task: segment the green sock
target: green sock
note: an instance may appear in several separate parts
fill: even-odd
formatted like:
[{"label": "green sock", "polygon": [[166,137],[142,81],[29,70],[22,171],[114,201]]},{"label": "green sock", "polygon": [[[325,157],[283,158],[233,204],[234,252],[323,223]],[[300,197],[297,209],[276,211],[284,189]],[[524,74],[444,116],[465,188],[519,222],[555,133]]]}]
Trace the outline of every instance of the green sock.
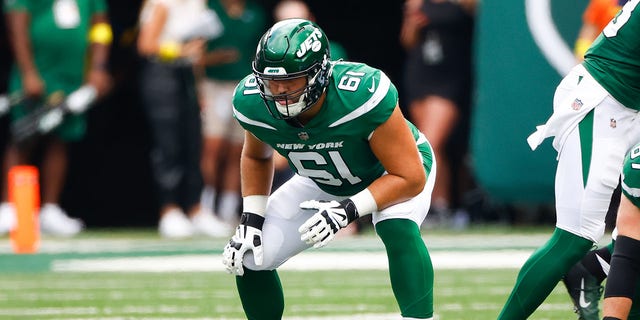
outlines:
[{"label": "green sock", "polygon": [[531,255],[520,270],[516,283],[498,319],[500,320],[515,319],[519,320],[528,318],[547,297],[561,279],[575,263],[579,261],[593,245],[591,241],[560,229],[556,228],[551,238]]},{"label": "green sock", "polygon": [[276,270],[264,271],[254,271],[244,268],[244,276],[236,276],[236,284],[241,300],[243,308],[248,320],[281,320],[284,308],[284,299],[282,287]]},{"label": "green sock", "polygon": [[385,245],[389,263],[389,269],[392,288],[403,317],[424,318],[429,318],[433,316],[433,290],[434,274],[430,257],[421,235],[418,227],[413,221],[405,219],[390,219],[376,223],[376,231]]}]

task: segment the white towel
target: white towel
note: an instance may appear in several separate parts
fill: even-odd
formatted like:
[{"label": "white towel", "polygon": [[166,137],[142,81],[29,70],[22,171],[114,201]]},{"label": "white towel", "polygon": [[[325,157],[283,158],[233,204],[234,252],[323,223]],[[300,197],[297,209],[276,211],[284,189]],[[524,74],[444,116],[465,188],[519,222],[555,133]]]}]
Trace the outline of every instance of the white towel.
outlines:
[{"label": "white towel", "polygon": [[[527,138],[527,142],[532,150],[535,150],[546,138],[554,136],[553,146],[559,153],[568,135],[588,113],[604,100],[609,94],[586,70],[582,65],[577,65],[563,80],[558,87],[556,94],[565,94],[565,97],[555,97],[554,112],[545,124],[536,127],[536,131]],[[570,86],[566,89],[562,90],[564,86]],[[578,81],[579,76],[583,80]]]}]

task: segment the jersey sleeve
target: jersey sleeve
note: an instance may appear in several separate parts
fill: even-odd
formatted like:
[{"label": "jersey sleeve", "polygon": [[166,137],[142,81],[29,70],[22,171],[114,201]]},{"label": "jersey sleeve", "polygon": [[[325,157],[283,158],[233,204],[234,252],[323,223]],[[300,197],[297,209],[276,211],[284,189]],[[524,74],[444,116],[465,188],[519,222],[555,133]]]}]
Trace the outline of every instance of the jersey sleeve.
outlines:
[{"label": "jersey sleeve", "polygon": [[640,208],[640,144],[636,144],[626,156],[625,159],[622,173],[621,182],[622,192],[635,206]]},{"label": "jersey sleeve", "polygon": [[386,86],[386,91],[383,98],[379,103],[378,112],[383,120],[380,124],[386,121],[391,115],[395,108],[398,104],[398,91],[396,87],[387,75],[380,70],[380,84]]},{"label": "jersey sleeve", "polygon": [[233,115],[243,128],[249,129],[253,126],[264,126],[264,119],[271,116],[266,114],[266,109],[260,96],[259,91],[255,77],[251,74],[240,81],[234,90],[232,101]]},{"label": "jersey sleeve", "polygon": [[398,103],[398,90],[385,73],[379,70],[377,70],[370,79],[371,86],[367,87],[367,91],[371,91],[375,84],[375,89],[368,99],[363,105],[367,110],[367,116],[363,117],[367,123],[365,127],[370,127],[374,129],[386,121],[391,115]]},{"label": "jersey sleeve", "polygon": [[337,74],[333,75],[335,84],[333,88],[340,101],[339,106],[332,105],[332,109],[341,107],[340,117],[329,126],[334,127],[350,122],[355,121],[359,124],[351,127],[358,127],[361,134],[368,135],[380,125],[388,119],[398,103],[398,92],[395,86],[386,74],[380,70],[362,64],[347,62],[337,62],[335,71]]}]

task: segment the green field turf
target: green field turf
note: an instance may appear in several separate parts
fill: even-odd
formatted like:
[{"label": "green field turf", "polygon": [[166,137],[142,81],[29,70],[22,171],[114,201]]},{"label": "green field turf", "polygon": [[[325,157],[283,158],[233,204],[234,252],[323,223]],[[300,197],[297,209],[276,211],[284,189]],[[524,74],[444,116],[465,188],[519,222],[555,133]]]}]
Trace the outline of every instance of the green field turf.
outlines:
[{"label": "green field turf", "polygon": [[[26,256],[10,254],[9,240],[0,239],[0,319],[201,319],[243,319],[242,309],[235,288],[233,277],[219,270],[219,266],[210,266],[212,271],[166,270],[159,272],[96,272],[64,270],[65,261],[81,261],[93,259],[98,262],[125,257],[137,262],[138,257],[155,257],[146,263],[158,264],[180,258],[218,256],[225,241],[205,239],[170,241],[158,238],[155,232],[104,231],[83,233],[79,238],[64,240],[43,238],[41,253]],[[283,268],[280,273],[286,297],[285,320],[319,319],[348,320],[357,319],[370,320],[399,319],[386,270],[343,270],[297,271]],[[488,320],[496,318],[514,283],[518,268],[497,269],[485,268],[459,269],[436,268],[434,289],[436,320]],[[435,232],[424,237],[434,256],[447,251],[464,256],[472,252],[495,252],[504,248],[531,251],[546,237],[544,230],[523,232],[497,229],[492,231],[474,231],[462,233]],[[572,306],[563,286],[560,283],[531,319],[576,319]],[[336,240],[335,245],[322,249],[345,257],[358,252],[381,252],[382,248],[378,239],[370,235]]]}]

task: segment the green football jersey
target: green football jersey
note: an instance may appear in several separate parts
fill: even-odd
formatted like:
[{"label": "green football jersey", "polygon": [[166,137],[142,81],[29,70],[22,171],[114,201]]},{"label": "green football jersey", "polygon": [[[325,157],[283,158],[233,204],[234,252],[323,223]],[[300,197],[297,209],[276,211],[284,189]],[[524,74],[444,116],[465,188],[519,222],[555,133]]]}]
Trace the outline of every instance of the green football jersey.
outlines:
[{"label": "green football jersey", "polygon": [[[241,125],[259,139],[268,144],[287,159],[291,168],[298,174],[312,179],[324,191],[332,195],[350,196],[364,189],[386,171],[370,149],[368,140],[373,131],[390,117],[398,101],[398,91],[387,76],[379,70],[360,63],[344,62],[334,62],[329,84],[326,90],[326,99],[320,111],[308,124],[301,128],[291,125],[287,121],[275,119],[269,112],[260,96],[256,80],[253,75],[246,76],[236,88],[233,99],[234,115]],[[429,144],[413,125],[409,123],[419,149],[423,157],[423,164],[427,173],[431,170],[432,154]]]},{"label": "green football jersey", "polygon": [[629,0],[622,9],[604,29],[586,53],[583,65],[596,80],[617,100],[625,106],[632,109],[640,110],[640,12],[636,8],[640,0]]},{"label": "green football jersey", "polygon": [[640,144],[636,144],[626,156],[624,162],[621,179],[621,185],[623,194],[637,207],[640,207]]},{"label": "green football jersey", "polygon": [[[30,34],[33,58],[39,73],[45,82],[47,93],[59,90],[67,92],[75,89],[81,85],[84,79],[85,63],[87,59],[88,37],[92,15],[99,13],[106,13],[107,7],[105,0],[4,0],[4,13],[21,11],[30,14],[29,36]],[[14,65],[10,82],[10,91],[21,90],[20,74]]]},{"label": "green football jersey", "polygon": [[266,12],[261,5],[253,1],[247,1],[243,14],[237,17],[229,16],[222,4],[220,0],[208,0],[209,7],[216,12],[224,28],[223,33],[217,38],[212,40],[207,43],[207,51],[211,51],[217,49],[236,49],[239,55],[237,60],[231,63],[226,63],[218,65],[208,66],[204,69],[208,78],[226,81],[238,81],[251,71],[251,62],[255,55],[256,45],[267,28],[267,16]]}]

